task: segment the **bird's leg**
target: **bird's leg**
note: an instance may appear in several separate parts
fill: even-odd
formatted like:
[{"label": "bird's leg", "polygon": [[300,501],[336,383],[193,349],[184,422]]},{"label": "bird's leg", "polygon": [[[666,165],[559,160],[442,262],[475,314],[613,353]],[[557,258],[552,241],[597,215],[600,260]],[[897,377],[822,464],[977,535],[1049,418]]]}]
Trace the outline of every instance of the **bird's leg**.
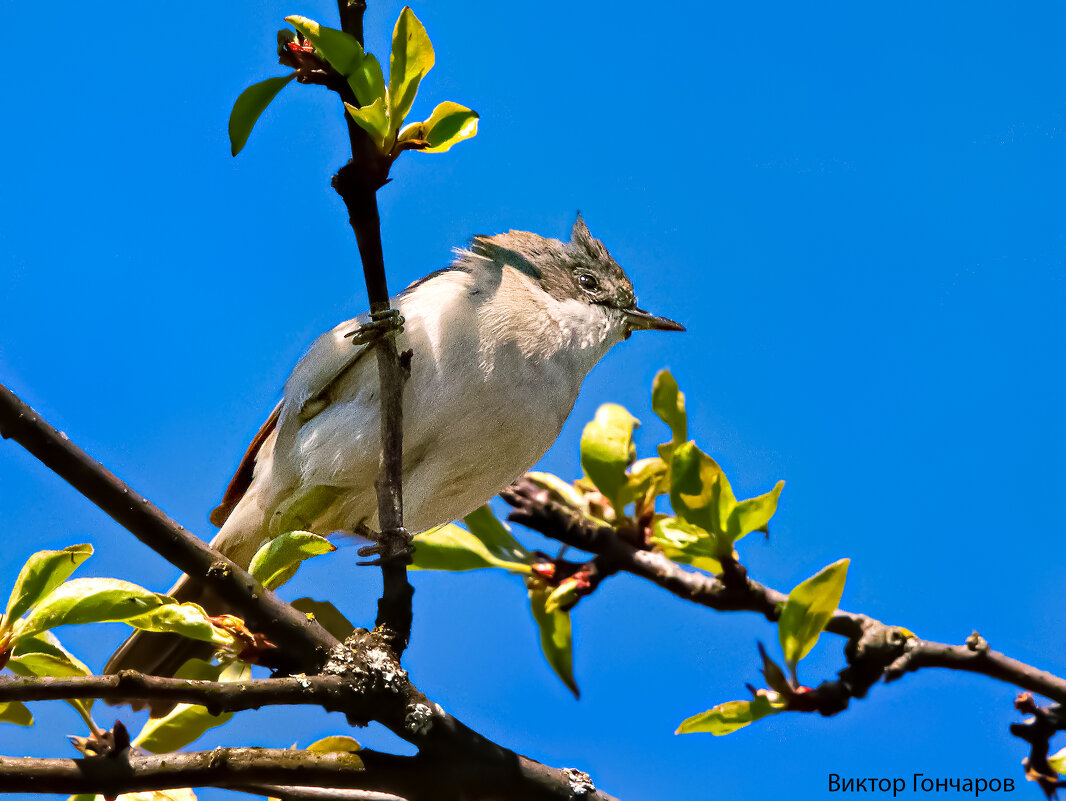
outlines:
[{"label": "bird's leg", "polygon": [[357,552],[361,557],[375,556],[379,558],[358,563],[363,566],[379,566],[384,563],[401,561],[405,564],[410,564],[412,559],[413,551],[412,543],[413,537],[407,530],[402,528],[386,532],[375,531],[365,524],[361,523],[354,528],[355,534],[374,543],[370,545],[359,548]]},{"label": "bird's leg", "polygon": [[329,405],[329,391],[359,360],[367,352],[389,332],[399,332],[403,330],[404,319],[395,308],[372,313],[370,321],[345,334],[344,337],[352,340],[353,349],[344,364],[330,374],[326,381],[320,386],[314,388],[300,407],[299,418],[304,423],[316,416]]},{"label": "bird's leg", "polygon": [[344,338],[350,338],[355,345],[371,345],[380,340],[382,336],[393,331],[398,332],[402,331],[405,321],[397,309],[390,309],[378,312],[372,312],[370,321],[345,334]]}]

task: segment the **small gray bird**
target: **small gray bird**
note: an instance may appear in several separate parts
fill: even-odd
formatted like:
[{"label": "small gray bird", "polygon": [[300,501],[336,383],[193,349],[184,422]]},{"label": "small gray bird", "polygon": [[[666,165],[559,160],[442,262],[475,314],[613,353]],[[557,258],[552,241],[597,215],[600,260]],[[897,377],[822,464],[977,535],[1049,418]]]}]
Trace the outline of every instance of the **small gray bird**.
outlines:
[{"label": "small gray bird", "polygon": [[[537,462],[557,438],[587,374],[613,345],[638,330],[684,331],[680,324],[637,308],[632,283],[601,242],[593,238],[579,214],[568,243],[520,231],[476,238],[448,267],[415,282],[392,301],[406,322],[396,341],[400,352],[411,350],[410,376],[403,393],[403,491],[406,528],[415,533],[465,516],[496,495]],[[363,336],[371,319],[367,314],[345,322],[319,337],[295,367],[278,405],[254,439],[211,521],[222,528],[210,544],[244,567],[264,541],[291,529],[309,530],[323,535],[378,527],[375,485],[380,455],[380,406],[376,358],[365,358],[371,346]],[[106,674],[129,668],[170,676],[199,648],[194,640],[137,631],[122,646],[105,667]],[[214,615],[227,610],[186,575],[167,593],[180,601],[196,601]]]}]

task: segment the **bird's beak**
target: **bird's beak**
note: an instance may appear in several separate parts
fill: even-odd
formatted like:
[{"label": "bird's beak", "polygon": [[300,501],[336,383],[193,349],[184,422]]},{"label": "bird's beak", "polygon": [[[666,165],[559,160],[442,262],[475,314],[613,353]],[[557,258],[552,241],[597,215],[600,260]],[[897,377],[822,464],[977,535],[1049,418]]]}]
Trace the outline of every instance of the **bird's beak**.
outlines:
[{"label": "bird's beak", "polygon": [[636,307],[624,310],[627,327],[632,330],[686,331],[684,326],[667,318],[653,315]]}]

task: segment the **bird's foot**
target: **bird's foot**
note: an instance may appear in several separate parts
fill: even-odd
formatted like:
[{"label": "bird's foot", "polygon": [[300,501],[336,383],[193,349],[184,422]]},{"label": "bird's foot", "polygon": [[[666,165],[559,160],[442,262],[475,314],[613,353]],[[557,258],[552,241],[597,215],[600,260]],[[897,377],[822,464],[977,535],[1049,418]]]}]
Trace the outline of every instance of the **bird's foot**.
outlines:
[{"label": "bird's foot", "polygon": [[362,524],[355,529],[356,534],[366,539],[371,540],[374,544],[359,548],[357,552],[360,557],[376,556],[376,559],[357,563],[363,566],[379,566],[383,564],[394,563],[411,564],[413,553],[412,541],[413,537],[405,528],[400,528],[377,532]]},{"label": "bird's foot", "polygon": [[405,321],[397,309],[390,309],[370,313],[371,320],[345,335],[346,338],[350,338],[355,345],[372,345],[390,332],[402,332]]}]

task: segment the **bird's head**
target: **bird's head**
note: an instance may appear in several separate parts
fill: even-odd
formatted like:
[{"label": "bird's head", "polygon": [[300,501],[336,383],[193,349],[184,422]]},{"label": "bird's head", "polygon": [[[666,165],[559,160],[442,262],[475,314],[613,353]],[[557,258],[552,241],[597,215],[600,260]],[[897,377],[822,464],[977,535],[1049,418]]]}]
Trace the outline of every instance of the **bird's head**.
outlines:
[{"label": "bird's head", "polygon": [[649,313],[637,306],[632,282],[601,241],[593,237],[579,213],[573,226],[569,243],[521,231],[511,231],[496,236],[475,238],[472,248],[474,252],[519,270],[537,282],[541,289],[558,301],[574,301],[601,308],[622,327],[621,336],[628,337],[632,331],[643,330],[684,331],[684,327],[675,321]]}]

